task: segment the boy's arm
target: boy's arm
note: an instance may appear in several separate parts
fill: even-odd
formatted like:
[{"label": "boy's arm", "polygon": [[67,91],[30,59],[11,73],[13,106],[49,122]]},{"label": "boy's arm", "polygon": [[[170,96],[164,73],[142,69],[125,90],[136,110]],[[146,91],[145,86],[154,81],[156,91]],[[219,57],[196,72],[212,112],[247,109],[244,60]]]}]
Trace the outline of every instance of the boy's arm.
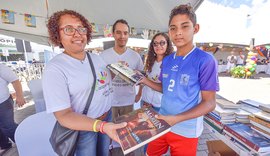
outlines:
[{"label": "boy's arm", "polygon": [[196,118],[200,116],[202,116],[208,113],[209,112],[213,111],[216,105],[216,97],[215,99],[216,92],[214,91],[201,91],[202,100],[198,105],[187,111],[176,115],[174,116],[171,115],[169,116],[158,115],[157,118],[162,119],[169,123],[172,126],[180,122],[190,119]]}]

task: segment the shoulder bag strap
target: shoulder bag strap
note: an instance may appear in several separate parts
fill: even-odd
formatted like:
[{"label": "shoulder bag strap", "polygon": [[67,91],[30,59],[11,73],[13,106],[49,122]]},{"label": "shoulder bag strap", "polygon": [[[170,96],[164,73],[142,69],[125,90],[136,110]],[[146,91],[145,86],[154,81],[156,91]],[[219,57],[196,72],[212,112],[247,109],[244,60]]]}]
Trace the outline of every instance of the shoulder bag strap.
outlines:
[{"label": "shoulder bag strap", "polygon": [[89,53],[87,51],[86,54],[88,58],[88,60],[90,65],[94,80],[93,83],[90,94],[89,95],[85,108],[83,112],[83,114],[87,114],[89,108],[93,97],[96,84],[96,74],[94,66],[91,58]]}]

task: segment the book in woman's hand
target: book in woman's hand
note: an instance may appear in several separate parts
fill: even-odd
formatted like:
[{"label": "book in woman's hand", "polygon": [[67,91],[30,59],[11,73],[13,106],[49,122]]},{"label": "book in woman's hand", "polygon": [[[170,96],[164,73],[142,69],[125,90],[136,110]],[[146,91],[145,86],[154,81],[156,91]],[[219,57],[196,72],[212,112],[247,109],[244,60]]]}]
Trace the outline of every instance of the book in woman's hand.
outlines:
[{"label": "book in woman's hand", "polygon": [[114,74],[120,77],[128,83],[132,85],[137,84],[144,76],[141,72],[134,70],[130,68],[124,64],[120,62],[118,63],[116,63],[107,65],[107,68],[111,70]]},{"label": "book in woman's hand", "polygon": [[117,133],[120,141],[120,144],[124,154],[127,154],[152,141],[165,134],[170,131],[170,127],[171,127],[168,123],[163,120],[158,120],[160,119],[155,118],[156,113],[152,107],[147,107],[149,108],[142,108],[134,111],[128,114],[120,116],[121,117],[116,118],[116,123],[127,122],[127,126],[123,128],[119,129],[117,129]]}]

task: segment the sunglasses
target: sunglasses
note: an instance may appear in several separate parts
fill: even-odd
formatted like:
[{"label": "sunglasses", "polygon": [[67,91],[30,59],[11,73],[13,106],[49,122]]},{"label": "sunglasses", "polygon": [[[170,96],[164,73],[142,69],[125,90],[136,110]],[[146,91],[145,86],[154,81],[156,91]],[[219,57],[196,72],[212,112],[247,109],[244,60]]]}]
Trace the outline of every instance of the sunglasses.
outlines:
[{"label": "sunglasses", "polygon": [[166,41],[161,41],[159,42],[154,42],[153,45],[155,47],[159,46],[157,45],[164,46],[166,43]]},{"label": "sunglasses", "polygon": [[69,26],[67,26],[63,28],[60,28],[60,30],[63,30],[64,34],[68,35],[69,36],[73,36],[74,35],[76,31],[81,35],[86,35],[87,33],[87,28],[83,27],[76,28]]}]

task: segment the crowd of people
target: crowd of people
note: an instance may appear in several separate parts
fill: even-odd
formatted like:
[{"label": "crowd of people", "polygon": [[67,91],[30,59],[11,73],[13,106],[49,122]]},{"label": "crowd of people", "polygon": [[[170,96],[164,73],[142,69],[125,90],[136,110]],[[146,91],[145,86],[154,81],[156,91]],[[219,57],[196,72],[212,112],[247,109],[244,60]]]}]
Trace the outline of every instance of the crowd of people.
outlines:
[{"label": "crowd of people", "polygon": [[[193,8],[189,5],[178,5],[171,11],[168,24],[168,35],[164,33],[157,33],[151,41],[145,66],[139,54],[126,47],[130,32],[130,28],[126,20],[120,19],[113,24],[112,34],[115,40],[114,46],[104,51],[99,55],[85,52],[85,45],[91,41],[92,35],[91,26],[85,17],[73,10],[65,10],[56,12],[49,18],[47,26],[50,40],[54,45],[64,49],[64,52],[56,56],[47,64],[42,78],[43,84],[43,92],[46,104],[46,111],[54,114],[58,122],[66,128],[80,131],[76,145],[75,156],[93,155],[108,156],[111,140],[119,142],[116,132],[117,129],[125,127],[127,123],[116,124],[112,121],[119,116],[133,111],[133,104],[141,99],[141,107],[152,107],[160,114],[156,117],[169,123],[172,127],[170,132],[149,143],[145,151],[148,156],[164,155],[170,149],[171,155],[196,155],[198,139],[203,130],[203,115],[215,109],[215,95],[219,88],[217,62],[213,56],[194,46],[193,38],[200,28]],[[13,106],[6,87],[9,82],[13,84],[17,94],[16,102],[20,107],[25,103],[20,86],[16,85],[18,81],[13,74],[3,75],[1,67],[0,84],[6,92],[2,98],[2,89],[1,87],[0,122],[0,137],[4,136],[7,141],[0,144],[1,148],[6,148],[10,146],[9,138],[14,142],[14,134],[16,127],[13,117]],[[140,92],[136,95],[135,86],[130,85],[116,75],[110,73],[106,65],[119,62],[135,70],[145,71],[146,75],[140,82]],[[94,94],[87,115],[82,114],[90,92],[94,85]],[[124,155],[118,147],[112,149],[111,155]],[[176,51],[173,51],[172,42],[176,47]],[[8,106],[9,114],[5,113]],[[96,82],[94,77],[96,73]],[[9,78],[1,78],[6,76]]]}]

